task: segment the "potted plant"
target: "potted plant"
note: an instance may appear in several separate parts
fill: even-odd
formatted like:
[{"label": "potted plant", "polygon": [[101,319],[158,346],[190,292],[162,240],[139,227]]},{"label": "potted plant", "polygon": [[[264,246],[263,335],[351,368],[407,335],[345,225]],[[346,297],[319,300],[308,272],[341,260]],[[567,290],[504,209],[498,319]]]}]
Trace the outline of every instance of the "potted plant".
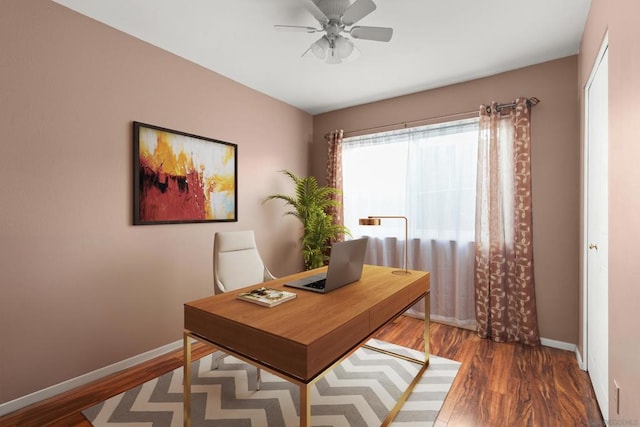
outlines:
[{"label": "potted plant", "polygon": [[315,177],[299,177],[287,170],[280,171],[286,175],[293,181],[295,188],[295,196],[280,194],[269,195],[266,200],[279,199],[294,208],[285,214],[295,216],[300,220],[303,226],[303,235],[301,239],[302,251],[305,266],[307,270],[323,266],[328,259],[328,252],[332,240],[335,240],[342,235],[350,235],[348,228],[343,225],[335,224],[333,217],[326,212],[328,208],[339,204],[332,196],[340,191],[336,188],[319,185]]}]

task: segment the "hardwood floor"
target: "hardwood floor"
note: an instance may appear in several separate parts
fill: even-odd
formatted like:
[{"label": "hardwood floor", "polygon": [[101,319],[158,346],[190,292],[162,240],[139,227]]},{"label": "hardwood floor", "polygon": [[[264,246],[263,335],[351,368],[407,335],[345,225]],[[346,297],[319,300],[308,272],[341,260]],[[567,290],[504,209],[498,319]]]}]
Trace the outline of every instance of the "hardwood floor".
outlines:
[{"label": "hardwood floor", "polygon": [[[436,422],[435,427],[497,427],[534,426],[546,427],[601,426],[605,425],[595,399],[595,395],[587,373],[579,369],[574,353],[547,347],[531,347],[519,344],[496,343],[479,338],[475,332],[435,323],[430,324],[430,353],[461,362],[461,367]],[[377,337],[383,340],[418,349],[423,345],[421,330],[422,321],[403,316],[381,330]]]},{"label": "hardwood floor", "polygon": [[[430,329],[430,353],[459,361],[462,365],[436,422],[435,427],[496,427],[537,426],[544,427],[601,426],[605,425],[597,405],[588,375],[579,369],[573,353],[547,347],[530,347],[517,344],[496,343],[478,338],[474,332],[431,322]],[[81,413],[83,409],[182,365],[182,351],[176,351],[96,382],[0,417],[0,426],[40,427],[44,426],[91,427]],[[417,349],[424,349],[422,320],[402,316],[378,332],[375,338]],[[194,357],[200,357],[210,352],[209,347],[194,345]]]}]

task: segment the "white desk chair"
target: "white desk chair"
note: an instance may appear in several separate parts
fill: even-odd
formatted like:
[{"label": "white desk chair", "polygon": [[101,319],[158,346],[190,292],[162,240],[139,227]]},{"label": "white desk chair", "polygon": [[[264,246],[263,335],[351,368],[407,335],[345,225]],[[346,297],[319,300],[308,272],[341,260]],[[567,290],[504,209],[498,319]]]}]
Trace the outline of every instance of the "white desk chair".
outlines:
[{"label": "white desk chair", "polygon": [[[275,279],[263,262],[258,251],[253,230],[247,231],[216,232],[214,236],[213,264],[214,290],[216,294],[248,286]],[[223,354],[215,359],[214,367],[218,368],[218,361],[227,356]],[[256,390],[260,388],[260,369],[258,369]]]}]

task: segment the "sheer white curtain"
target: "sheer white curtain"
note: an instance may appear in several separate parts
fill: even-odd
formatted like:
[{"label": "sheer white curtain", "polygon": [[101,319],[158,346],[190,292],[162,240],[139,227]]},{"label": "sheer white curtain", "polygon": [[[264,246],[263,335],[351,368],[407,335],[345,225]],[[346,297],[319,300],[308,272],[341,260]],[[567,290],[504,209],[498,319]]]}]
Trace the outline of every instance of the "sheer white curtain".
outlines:
[{"label": "sheer white curtain", "polygon": [[[383,219],[380,227],[359,226],[358,219],[368,216],[400,215],[408,217],[409,233],[408,268],[431,271],[431,319],[475,330],[473,272],[474,260],[475,198],[478,127],[478,119],[466,120],[343,139],[343,188],[344,222],[354,237],[369,236],[370,240],[366,263],[403,268],[404,256],[404,220]],[[408,313],[420,317],[424,317],[423,304],[419,302]]]}]

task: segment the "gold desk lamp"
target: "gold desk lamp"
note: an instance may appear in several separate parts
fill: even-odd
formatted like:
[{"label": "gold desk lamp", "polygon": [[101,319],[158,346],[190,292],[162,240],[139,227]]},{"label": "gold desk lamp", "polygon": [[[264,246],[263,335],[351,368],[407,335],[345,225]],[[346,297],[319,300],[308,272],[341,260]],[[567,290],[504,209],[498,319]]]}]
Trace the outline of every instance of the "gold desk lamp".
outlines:
[{"label": "gold desk lamp", "polygon": [[381,225],[381,219],[404,219],[405,223],[405,239],[404,262],[404,270],[396,270],[392,271],[393,274],[402,275],[409,275],[412,273],[407,269],[408,249],[408,221],[407,217],[403,216],[369,216],[366,218],[359,218],[359,225],[372,226],[377,226]]}]

